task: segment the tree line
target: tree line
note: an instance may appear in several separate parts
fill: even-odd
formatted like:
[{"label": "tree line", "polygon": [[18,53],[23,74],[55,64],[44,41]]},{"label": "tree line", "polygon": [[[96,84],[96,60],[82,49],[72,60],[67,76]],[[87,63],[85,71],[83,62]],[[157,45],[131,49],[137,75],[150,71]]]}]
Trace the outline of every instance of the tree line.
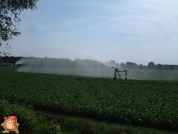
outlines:
[{"label": "tree line", "polygon": [[46,58],[27,57],[22,57],[6,56],[2,56],[4,57],[0,57],[0,63],[11,63],[14,65],[21,66],[19,65],[38,67],[52,67],[71,68],[105,68],[109,66],[114,66],[118,68],[125,69],[149,69],[168,70],[178,70],[178,65],[168,65],[158,64],[154,64],[154,62],[149,62],[148,65],[137,64],[133,62],[120,63],[120,64],[115,62],[114,60],[111,60],[108,62],[103,63],[98,61],[86,59],[85,60],[81,59],[77,59],[73,61],[71,59],[63,58],[60,59],[56,58],[50,58],[44,57]]},{"label": "tree line", "polygon": [[48,57],[43,58],[29,57],[16,57],[10,56],[12,57],[5,56],[0,58],[1,63],[12,63],[14,65],[19,66],[23,66],[40,67],[50,67],[73,68],[106,68],[106,65],[103,63],[98,61],[86,59],[85,60],[81,59],[77,59],[73,61],[73,60],[65,58],[57,59],[59,58],[46,58]]},{"label": "tree line", "polygon": [[178,70],[178,65],[173,65],[159,64],[155,64],[155,63],[151,61],[151,62],[148,63],[148,65],[138,64],[131,62],[126,62],[126,64],[122,63],[119,65],[122,66],[123,68],[132,69],[150,69],[165,70]]},{"label": "tree line", "polygon": [[114,66],[118,68],[121,67],[119,68],[126,69],[150,69],[165,70],[178,70],[178,65],[169,65],[163,64],[165,65],[161,64],[156,64],[153,62],[152,61],[147,64],[149,65],[137,64],[133,62],[120,63],[120,64],[115,62],[114,60],[111,60],[108,62],[105,63],[110,66]]}]

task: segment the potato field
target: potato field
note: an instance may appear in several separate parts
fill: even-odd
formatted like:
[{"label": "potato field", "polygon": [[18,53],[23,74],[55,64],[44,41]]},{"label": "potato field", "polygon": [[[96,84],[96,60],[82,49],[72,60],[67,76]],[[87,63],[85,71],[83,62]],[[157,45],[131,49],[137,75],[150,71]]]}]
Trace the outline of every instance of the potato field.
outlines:
[{"label": "potato field", "polygon": [[0,99],[4,99],[9,101],[13,103],[19,103],[23,105],[30,105],[37,109],[49,111],[59,113],[85,117],[109,121],[126,124],[132,124],[134,125],[151,127],[162,128],[169,130],[178,131],[178,80],[173,81],[159,80],[117,80],[115,81],[110,78],[94,78],[90,77],[57,75],[53,74],[34,73],[16,72],[16,68],[12,67],[0,67]]}]

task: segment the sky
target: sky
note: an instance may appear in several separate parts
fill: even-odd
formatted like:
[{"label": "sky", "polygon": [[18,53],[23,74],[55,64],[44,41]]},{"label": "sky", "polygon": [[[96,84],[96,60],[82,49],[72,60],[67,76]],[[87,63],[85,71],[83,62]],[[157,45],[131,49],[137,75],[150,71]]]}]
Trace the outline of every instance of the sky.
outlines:
[{"label": "sky", "polygon": [[7,42],[13,47],[9,50],[5,49],[7,51],[13,56],[31,56],[40,57],[63,58],[69,58],[73,60],[77,58],[85,59],[89,59],[91,58],[102,62],[106,62],[110,60],[115,60],[115,62],[120,63],[133,62],[139,64],[148,65],[148,63],[152,61],[156,64],[178,64],[178,0],[102,0],[51,0],[39,0],[37,4],[37,10],[24,10],[20,16],[21,20],[17,28],[22,34]]}]

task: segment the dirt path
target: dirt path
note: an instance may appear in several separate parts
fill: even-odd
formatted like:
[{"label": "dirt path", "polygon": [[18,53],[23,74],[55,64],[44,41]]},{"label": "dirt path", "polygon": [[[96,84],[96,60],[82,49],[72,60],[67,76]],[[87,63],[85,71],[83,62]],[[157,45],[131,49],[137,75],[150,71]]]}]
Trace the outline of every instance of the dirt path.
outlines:
[{"label": "dirt path", "polygon": [[121,124],[111,122],[103,121],[95,119],[87,118],[86,117],[74,116],[62,114],[58,114],[53,112],[46,111],[34,109],[34,110],[37,114],[47,116],[45,117],[49,117],[52,118],[50,117],[58,119],[63,119],[61,120],[68,118],[83,118],[88,119],[97,123],[98,122],[99,123],[103,123],[109,125],[119,125]]},{"label": "dirt path", "polygon": [[50,117],[56,118],[59,119],[63,119],[73,117],[75,116],[63,115],[65,114],[59,114],[51,112],[40,110],[34,109],[34,110],[37,114],[44,115]]}]

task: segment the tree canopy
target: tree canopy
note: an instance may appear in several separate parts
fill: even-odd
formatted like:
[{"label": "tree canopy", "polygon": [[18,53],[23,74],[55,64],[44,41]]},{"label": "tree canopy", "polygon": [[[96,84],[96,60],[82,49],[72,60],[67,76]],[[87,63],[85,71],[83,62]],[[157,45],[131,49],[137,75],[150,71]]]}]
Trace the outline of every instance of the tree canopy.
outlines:
[{"label": "tree canopy", "polygon": [[[4,45],[1,43],[4,43],[9,40],[13,38],[15,36],[17,36],[21,33],[16,29],[16,25],[21,21],[19,17],[20,13],[24,10],[28,10],[29,9],[33,10],[37,8],[36,5],[36,4],[38,0],[0,0],[0,46]],[[7,44],[5,44],[9,49],[10,47],[7,42]],[[2,52],[5,54],[7,53]],[[0,53],[2,53],[1,51]]]},{"label": "tree canopy", "polygon": [[154,69],[155,65],[154,62],[149,62],[148,65],[149,70],[150,69]]}]

